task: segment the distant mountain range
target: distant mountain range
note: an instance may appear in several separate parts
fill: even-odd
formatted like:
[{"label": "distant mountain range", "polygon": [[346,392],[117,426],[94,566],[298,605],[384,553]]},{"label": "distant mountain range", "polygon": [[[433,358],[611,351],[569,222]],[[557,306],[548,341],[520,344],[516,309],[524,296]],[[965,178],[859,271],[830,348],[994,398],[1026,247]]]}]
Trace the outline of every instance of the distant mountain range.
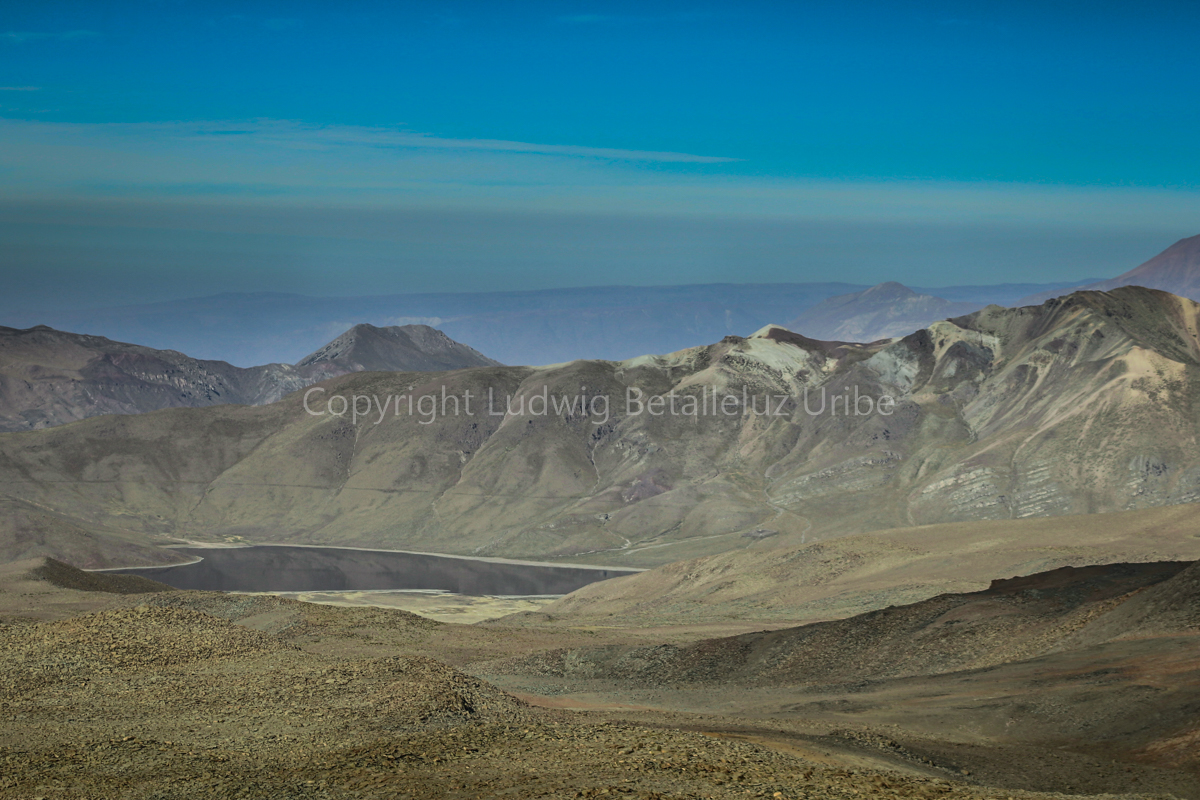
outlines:
[{"label": "distant mountain range", "polygon": [[[392,547],[437,552],[649,566],[746,547],[768,535],[780,547],[856,532],[914,525],[1138,509],[1200,500],[1200,304],[1162,292],[1125,286],[1110,293],[1082,292],[1035,307],[987,309],[930,325],[903,338],[864,345],[817,341],[772,325],[747,338],[729,336],[714,344],[618,362],[578,361],[551,367],[484,367],[444,373],[356,372],[322,382],[322,397],[364,395],[391,404],[357,421],[321,403],[306,410],[299,392],[266,407],[218,406],[96,418],[50,429],[0,435],[0,504],[11,523],[1,528],[0,560],[86,550],[93,567],[162,536]],[[474,398],[473,413],[435,410],[446,396]],[[661,397],[657,414],[631,400]],[[398,398],[438,398],[411,410]],[[874,403],[887,396],[896,400],[886,415]],[[664,410],[669,395],[680,411]]]},{"label": "distant mountain range", "polygon": [[977,293],[962,290],[972,287],[949,287],[923,294],[895,282],[887,282],[868,289],[829,298],[807,309],[787,324],[788,328],[813,338],[837,341],[865,342],[906,335],[933,322],[974,312],[989,304],[1008,306],[1039,305],[1047,300],[1080,290],[1105,291],[1125,286],[1144,286],[1200,301],[1200,235],[1181,240],[1147,262],[1111,280],[1089,280],[1072,285],[1049,288],[1017,298],[1002,296],[1003,292]]},{"label": "distant mountain range", "polygon": [[[1200,234],[1179,241],[1141,265],[1112,279],[1093,282],[1079,288],[1105,292],[1123,286],[1144,286],[1200,301]],[[1020,300],[1020,305],[1034,305],[1062,294],[1060,290],[1047,290],[1025,296]]]},{"label": "distant mountain range", "polygon": [[[610,286],[536,291],[320,298],[278,293],[226,294],[136,306],[69,311],[12,313],[0,319],[0,323],[23,329],[44,323],[60,330],[76,331],[245,366],[277,362],[294,364],[357,322],[382,326],[428,324],[506,364],[553,364],[581,358],[619,360],[644,354],[672,352],[729,335],[748,335],[768,323],[788,320],[828,298],[869,288],[849,283],[799,283],[795,284],[726,284],[653,287]],[[954,301],[1008,305],[1033,291],[1062,289],[1071,283],[1038,285],[1013,284],[916,290]]]},{"label": "distant mountain range", "polygon": [[359,324],[295,365],[273,364],[247,368],[235,367],[226,362],[196,359],[179,352],[113,341],[102,337],[68,333],[41,326],[23,330],[0,327],[0,431],[17,431],[48,427],[103,414],[133,414],[174,407],[199,407],[230,403],[256,405],[273,402],[293,391],[337,375],[368,370],[444,370],[475,366],[493,366],[499,363],[425,325],[382,328]]},{"label": "distant mountain range", "polygon": [[939,320],[964,315],[978,310],[983,306],[972,302],[957,302],[918,293],[896,282],[887,282],[866,290],[829,298],[807,310],[787,324],[787,328],[812,338],[834,341],[867,342],[906,335]]}]

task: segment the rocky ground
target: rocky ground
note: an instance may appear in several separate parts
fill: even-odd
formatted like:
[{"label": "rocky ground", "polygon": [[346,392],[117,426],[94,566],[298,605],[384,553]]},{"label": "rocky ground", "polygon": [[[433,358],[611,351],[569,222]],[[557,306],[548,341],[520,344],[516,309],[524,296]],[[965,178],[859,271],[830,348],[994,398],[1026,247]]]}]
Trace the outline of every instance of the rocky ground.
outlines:
[{"label": "rocky ground", "polygon": [[[981,755],[929,749],[855,725],[814,724],[799,716],[770,719],[736,711],[690,711],[661,701],[639,705],[577,695],[550,697],[506,690],[473,674],[473,665],[497,662],[523,652],[615,644],[602,632],[448,625],[394,609],[318,606],[275,597],[168,591],[153,585],[81,576],[60,565],[41,563],[0,570],[0,798],[463,798],[499,797],[774,798],[994,798],[1047,796],[980,781]],[[1079,768],[1096,771],[1096,758],[1067,753]],[[1165,796],[1166,790],[1147,778],[1146,791]],[[1146,765],[1131,765],[1151,776],[1162,772]]]}]

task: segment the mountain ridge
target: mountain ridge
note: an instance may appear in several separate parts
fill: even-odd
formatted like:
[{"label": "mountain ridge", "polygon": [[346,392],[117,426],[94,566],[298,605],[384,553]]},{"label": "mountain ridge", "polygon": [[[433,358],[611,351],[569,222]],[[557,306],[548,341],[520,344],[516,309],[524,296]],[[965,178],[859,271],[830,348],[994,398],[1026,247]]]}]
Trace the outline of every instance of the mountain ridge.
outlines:
[{"label": "mountain ridge", "polygon": [[[723,283],[674,286],[605,286],[498,292],[422,293],[380,296],[315,297],[284,293],[231,293],[129,306],[38,312],[6,312],[0,322],[22,328],[44,321],[60,329],[87,332],[164,349],[177,349],[200,358],[225,360],[241,366],[273,362],[295,363],[359,321],[381,326],[422,323],[440,328],[455,340],[479,347],[492,357],[509,364],[551,364],[582,358],[619,360],[643,354],[670,352],[729,335],[745,335],[772,320],[785,321],[826,298],[868,288],[864,285],[841,282],[810,283],[750,284]],[[944,287],[938,290],[920,289],[924,294],[941,292],[982,305],[992,302],[1006,305],[1031,292],[1074,284]]]},{"label": "mountain ridge", "polygon": [[[321,401],[358,395],[389,402],[383,413],[338,415],[335,405],[305,406],[301,391],[268,406],[162,410],[138,416],[96,418],[56,429],[0,435],[0,488],[81,529],[121,530],[131,535],[216,540],[233,535],[266,542],[380,546],[446,553],[645,567],[751,546],[759,529],[776,532],[765,542],[786,546],[858,532],[936,523],[1119,511],[1200,500],[1200,418],[1193,399],[1200,396],[1200,304],[1153,290],[1125,288],[1109,293],[1084,292],[1035,307],[985,310],[939,323],[900,339],[865,344],[819,342],[777,327],[676,352],[621,361],[580,361],[546,367],[484,367],[445,373],[350,373],[322,382]],[[429,412],[397,408],[396,397],[443,397],[475,397],[472,412]],[[690,413],[661,411],[673,395]],[[895,400],[886,415],[873,402],[886,396]],[[657,415],[643,401],[663,397]]]},{"label": "mountain ridge", "polygon": [[[178,351],[156,349],[86,334],[76,334],[41,325],[26,329],[0,328],[0,355],[5,363],[0,369],[0,431],[30,430],[63,424],[98,415],[139,413],[170,407],[197,407],[230,403],[258,405],[274,402],[287,394],[331,377],[368,368],[356,359],[365,358],[374,368],[433,369],[496,365],[494,361],[424,325],[362,331],[356,325],[349,333],[366,334],[372,343],[358,355],[352,347],[335,357],[294,365],[270,364],[242,369],[223,361],[196,359]],[[422,352],[421,345],[431,345],[431,352]]]}]

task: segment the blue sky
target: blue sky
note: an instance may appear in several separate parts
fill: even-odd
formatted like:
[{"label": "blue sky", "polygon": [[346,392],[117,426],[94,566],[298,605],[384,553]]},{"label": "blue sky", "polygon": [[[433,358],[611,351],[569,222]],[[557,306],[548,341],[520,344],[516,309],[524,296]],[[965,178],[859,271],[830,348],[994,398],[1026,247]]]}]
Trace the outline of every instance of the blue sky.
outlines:
[{"label": "blue sky", "polygon": [[[332,294],[632,283],[809,280],[899,280],[920,285],[1066,279],[1123,272],[1179,238],[1200,232],[1200,47],[1200,3],[348,3],[8,3],[0,15],[0,270],[37,268],[46,278],[36,297],[70,304],[144,299],[196,292],[270,288]],[[688,223],[731,233],[699,247],[679,240]],[[883,228],[903,257],[884,259],[867,239]],[[395,233],[435,217],[445,239]],[[347,222],[346,209],[362,209],[375,226]],[[512,225],[477,225],[480,215],[505,215]],[[921,243],[955,240],[960,249],[938,245],[922,260]],[[66,278],[82,295],[53,291]]]}]

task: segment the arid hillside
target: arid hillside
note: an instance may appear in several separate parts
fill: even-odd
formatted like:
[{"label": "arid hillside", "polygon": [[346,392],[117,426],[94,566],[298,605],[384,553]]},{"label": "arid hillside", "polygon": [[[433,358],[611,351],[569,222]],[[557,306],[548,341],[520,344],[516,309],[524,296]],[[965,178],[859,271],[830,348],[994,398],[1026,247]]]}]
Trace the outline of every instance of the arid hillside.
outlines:
[{"label": "arid hillside", "polygon": [[1127,287],[1110,293],[1083,292],[1033,308],[989,309],[934,325],[896,341],[866,345],[818,342],[770,325],[752,337],[622,362],[584,361],[546,367],[483,367],[446,373],[354,373],[259,408],[223,406],[91,419],[59,428],[0,436],[0,492],[27,511],[4,531],[3,556],[51,555],[84,532],[93,537],[216,539],[234,535],[257,541],[380,546],[438,552],[649,566],[737,549],[800,545],[855,532],[928,524],[1121,511],[1200,500],[1200,450],[1197,446],[1200,305],[1165,293]]},{"label": "arid hillside", "polygon": [[[1200,771],[1200,606],[1196,592],[1200,566],[1196,561],[1068,567],[993,583],[981,592],[942,595],[910,605],[894,606],[841,620],[686,643],[634,643],[551,650],[478,665],[476,671],[505,687],[546,694],[686,708],[697,713],[738,713],[753,719],[829,724],[918,765],[957,761],[960,774],[991,786],[1088,794],[1134,791],[1197,797]],[[1136,769],[1148,766],[1160,769],[1154,779]]]},{"label": "arid hillside", "polygon": [[1064,567],[1082,567],[1122,562],[1192,561],[1200,559],[1200,504],[1186,504],[1114,513],[939,524],[839,537],[792,548],[757,547],[662,565],[649,571],[596,583],[575,591],[524,617],[530,624],[563,626],[598,625],[633,629],[687,619],[691,624],[754,620],[775,625],[781,621],[804,622],[843,618],[891,606],[918,602],[940,594],[977,592],[986,589],[993,579],[1028,575]]}]

